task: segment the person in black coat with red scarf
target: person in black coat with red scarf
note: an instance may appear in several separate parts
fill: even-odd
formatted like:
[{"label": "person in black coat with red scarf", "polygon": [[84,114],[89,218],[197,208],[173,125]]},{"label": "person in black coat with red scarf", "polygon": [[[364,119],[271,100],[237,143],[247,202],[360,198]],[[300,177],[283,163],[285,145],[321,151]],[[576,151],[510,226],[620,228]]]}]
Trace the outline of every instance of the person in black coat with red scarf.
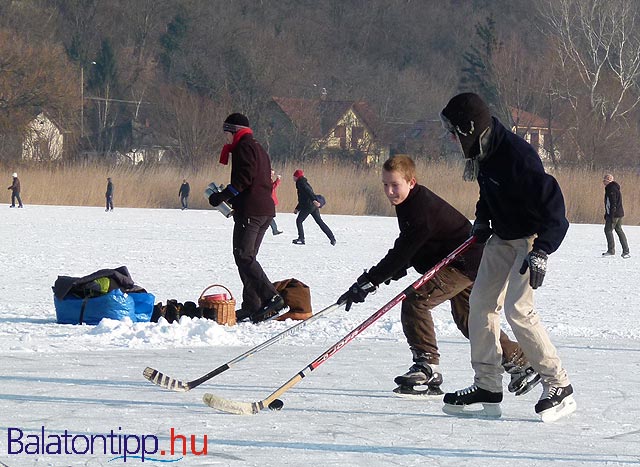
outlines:
[{"label": "person in black coat with red scarf", "polygon": [[222,192],[215,192],[210,195],[209,202],[214,207],[228,200],[234,209],[233,254],[243,286],[243,300],[241,308],[235,312],[238,321],[248,319],[255,323],[274,317],[285,307],[283,298],[279,295],[257,260],[257,255],[265,233],[275,215],[275,206],[272,198],[271,165],[269,155],[254,138],[247,116],[234,112],[225,120],[223,127],[228,143],[223,148],[220,158],[220,163],[227,165],[230,154],[232,159],[231,181]]},{"label": "person in black coat with red scarf", "polygon": [[622,228],[622,219],[624,216],[624,211],[620,186],[614,179],[613,174],[605,174],[603,178],[603,183],[605,186],[605,194],[604,198],[605,212],[604,216],[605,222],[604,230],[607,242],[607,251],[602,254],[604,256],[611,256],[615,255],[615,243],[613,235],[615,229],[622,247],[622,257],[626,259],[631,257],[626,236]]},{"label": "person in black coat with red scarf", "polygon": [[[352,302],[361,303],[378,285],[403,278],[411,266],[422,275],[442,260],[470,237],[471,224],[468,219],[448,203],[424,186],[417,184],[415,162],[407,156],[395,155],[383,164],[382,180],[385,193],[391,204],[395,207],[400,233],[393,246],[382,260],[359,277],[347,292],[340,297],[339,304],[346,300],[346,310],[350,309]],[[413,356],[413,365],[406,374],[396,377],[395,381],[399,386],[394,392],[400,395],[438,396],[442,394],[440,387],[443,381],[439,366],[440,357],[432,314],[432,309],[449,299],[453,319],[462,334],[468,338],[469,298],[484,246],[475,244],[465,253],[438,272],[414,294],[403,300],[401,310],[402,327]],[[513,377],[508,389],[518,395],[526,393],[539,381],[538,376],[528,363],[521,348],[502,331],[499,338],[503,355],[503,366]]]}]

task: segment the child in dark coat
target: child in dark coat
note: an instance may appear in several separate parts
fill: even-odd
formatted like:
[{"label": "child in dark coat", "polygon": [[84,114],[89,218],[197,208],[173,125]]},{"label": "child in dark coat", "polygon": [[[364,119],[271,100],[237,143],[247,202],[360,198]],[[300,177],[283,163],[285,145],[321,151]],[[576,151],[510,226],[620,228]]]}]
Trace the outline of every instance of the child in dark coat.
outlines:
[{"label": "child in dark coat", "polygon": [[[386,196],[396,209],[400,233],[393,246],[379,263],[360,276],[350,289],[340,297],[339,302],[346,301],[346,309],[349,310],[353,302],[360,302],[381,283],[399,279],[407,274],[407,268],[414,267],[419,273],[424,274],[464,242],[470,235],[471,225],[469,220],[448,203],[424,186],[417,184],[414,160],[406,156],[397,155],[386,161],[383,166],[382,179]],[[440,386],[443,380],[439,367],[440,357],[431,310],[445,301],[450,300],[453,319],[464,336],[468,338],[469,298],[483,249],[482,245],[475,244],[460,257],[441,270],[415,293],[402,301],[401,318],[403,330],[412,353],[414,363],[407,373],[394,379],[399,386],[394,392],[401,395],[441,395]],[[519,395],[528,392],[538,381],[538,377],[531,367],[518,344],[510,340],[506,334],[501,331],[499,339],[503,352],[504,369],[513,375],[509,390]]]}]

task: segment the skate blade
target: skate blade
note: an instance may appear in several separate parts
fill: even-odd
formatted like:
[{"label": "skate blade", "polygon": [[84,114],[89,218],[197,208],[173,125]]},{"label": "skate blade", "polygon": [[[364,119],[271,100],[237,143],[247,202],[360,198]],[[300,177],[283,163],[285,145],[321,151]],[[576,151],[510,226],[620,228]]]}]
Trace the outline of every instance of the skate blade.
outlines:
[{"label": "skate blade", "polygon": [[538,414],[544,423],[549,423],[554,422],[561,418],[571,414],[576,411],[577,407],[575,400],[572,394],[564,399],[562,403],[552,408],[546,410]]},{"label": "skate blade", "polygon": [[[474,418],[481,418],[496,419],[500,418],[502,414],[501,410],[500,403],[480,403],[465,405],[453,405],[444,403],[442,410],[445,414],[461,417]],[[483,408],[479,410],[476,407],[481,404]]]},{"label": "skate blade", "polygon": [[510,392],[514,392],[516,396],[520,396],[526,394],[532,390],[536,386],[541,382],[541,378],[539,374],[535,374],[537,375],[531,380],[526,382],[518,388],[512,391],[509,387]]},{"label": "skate blade", "polygon": [[435,391],[432,389],[419,390],[413,389],[408,390],[399,386],[393,390],[394,395],[400,398],[412,400],[428,400],[441,401],[444,393],[440,390]]},{"label": "skate blade", "polygon": [[288,307],[286,307],[278,311],[275,311],[271,313],[267,314],[267,318],[262,318],[256,321],[252,320],[254,319],[249,318],[249,321],[255,324],[272,321],[275,320],[286,313],[288,311]]}]

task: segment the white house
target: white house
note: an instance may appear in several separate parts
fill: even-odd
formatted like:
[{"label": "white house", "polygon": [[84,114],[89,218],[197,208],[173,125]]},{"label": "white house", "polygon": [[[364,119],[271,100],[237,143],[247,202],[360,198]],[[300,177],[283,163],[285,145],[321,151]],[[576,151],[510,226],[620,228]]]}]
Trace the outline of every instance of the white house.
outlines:
[{"label": "white house", "polygon": [[22,159],[33,161],[52,161],[60,159],[62,157],[64,145],[64,135],[60,128],[47,116],[43,113],[41,113],[28,123],[22,145]]}]

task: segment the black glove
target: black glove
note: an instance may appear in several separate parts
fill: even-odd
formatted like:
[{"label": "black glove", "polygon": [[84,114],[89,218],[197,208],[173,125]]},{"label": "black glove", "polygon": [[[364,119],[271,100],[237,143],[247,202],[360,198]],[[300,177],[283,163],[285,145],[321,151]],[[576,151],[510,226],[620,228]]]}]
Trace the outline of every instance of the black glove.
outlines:
[{"label": "black glove", "polygon": [[208,199],[211,206],[216,207],[222,203],[227,201],[233,197],[233,195],[229,189],[225,188],[222,192],[215,192],[210,195]]},{"label": "black glove", "polygon": [[393,281],[399,280],[407,275],[407,269],[403,268],[398,271],[392,275],[389,279],[385,280],[383,284],[388,285]]},{"label": "black glove", "polygon": [[534,249],[528,253],[524,260],[520,270],[520,274],[525,274],[528,267],[530,270],[530,286],[534,289],[536,289],[542,285],[545,275],[547,267],[547,260],[548,256],[547,253],[539,249]]},{"label": "black glove", "polygon": [[368,276],[365,271],[357,280],[338,300],[339,305],[346,302],[345,310],[349,311],[353,303],[362,303],[368,294],[376,290],[376,286],[372,284]]},{"label": "black glove", "polygon": [[473,225],[470,234],[471,236],[475,236],[477,243],[482,244],[486,243],[486,242],[492,234],[492,230],[488,224],[481,221],[476,220]]}]

